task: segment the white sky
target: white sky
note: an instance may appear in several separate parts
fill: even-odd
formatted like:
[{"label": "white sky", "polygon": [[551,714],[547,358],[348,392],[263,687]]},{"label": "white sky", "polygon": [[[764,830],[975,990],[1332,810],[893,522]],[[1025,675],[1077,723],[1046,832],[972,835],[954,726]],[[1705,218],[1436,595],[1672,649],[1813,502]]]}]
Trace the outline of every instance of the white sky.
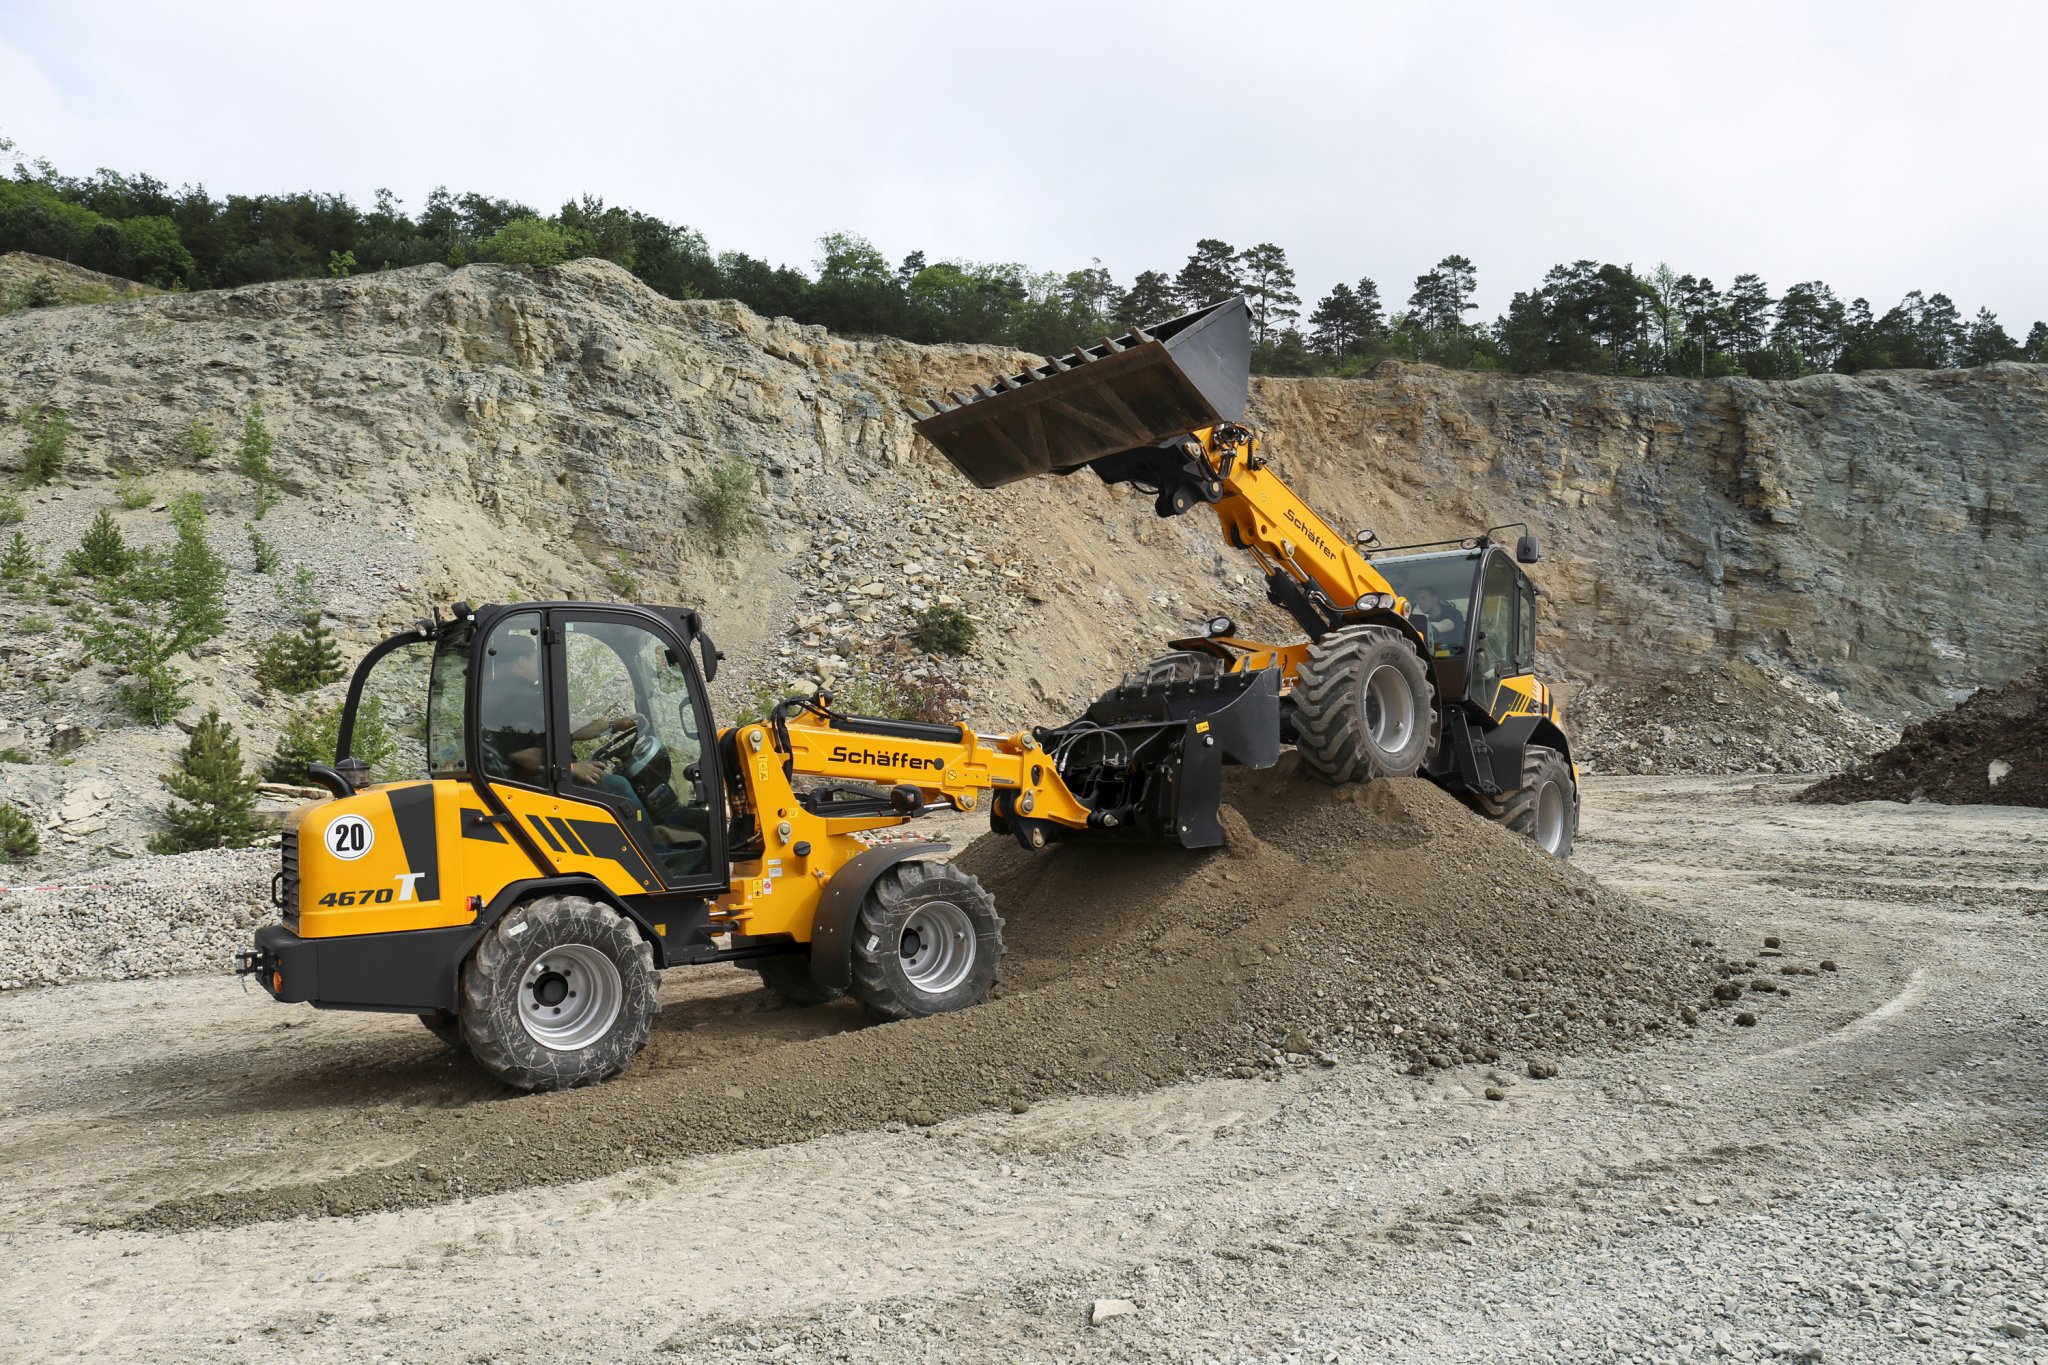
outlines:
[{"label": "white sky", "polygon": [[2017,337],[2048,312],[2048,136],[2041,82],[2048,51],[2048,5],[2036,3],[1488,3],[1403,5],[1014,0],[1008,3],[490,4],[89,3],[0,0],[0,132],[73,174],[105,166],[222,191],[342,190],[364,205],[385,185],[415,210],[436,183],[518,199],[546,211],[585,191],[698,228],[713,245],[809,267],[822,232],[856,230],[885,251],[1071,269],[1099,256],[1124,284],[1140,269],[1177,269],[1198,236],[1286,247],[1307,309],[1334,281],[1371,274],[1391,306],[1405,302],[1414,276],[1451,251],[1475,259],[1486,320],[1553,264],[1583,257],[1730,278],[1751,269],[1774,289],[1815,277],[1884,309],[1910,288],[1948,292],[1967,315],[1988,303]]}]

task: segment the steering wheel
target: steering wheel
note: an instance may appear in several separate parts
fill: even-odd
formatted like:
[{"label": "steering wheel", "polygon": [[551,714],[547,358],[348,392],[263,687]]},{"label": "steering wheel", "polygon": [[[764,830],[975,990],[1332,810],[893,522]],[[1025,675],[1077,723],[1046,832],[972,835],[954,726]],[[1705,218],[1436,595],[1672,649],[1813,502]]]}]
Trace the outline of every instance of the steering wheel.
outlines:
[{"label": "steering wheel", "polygon": [[635,713],[632,728],[617,732],[605,740],[591,753],[590,761],[609,764],[651,738],[647,717]]}]

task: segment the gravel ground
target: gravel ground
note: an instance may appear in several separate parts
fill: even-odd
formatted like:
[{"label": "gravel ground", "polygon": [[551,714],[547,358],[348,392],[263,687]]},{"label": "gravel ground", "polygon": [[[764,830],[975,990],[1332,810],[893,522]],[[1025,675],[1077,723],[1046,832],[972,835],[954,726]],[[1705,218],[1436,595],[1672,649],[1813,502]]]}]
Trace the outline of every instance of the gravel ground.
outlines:
[{"label": "gravel ground", "polygon": [[[1841,971],[1774,997],[1747,1029],[1724,1012],[1648,1047],[1574,1061],[1542,1084],[1477,1062],[1406,1076],[1392,1054],[1006,1109],[678,1160],[655,1144],[602,1178],[352,1216],[151,1233],[104,1228],[109,1213],[223,1189],[256,1203],[288,1182],[374,1167],[446,1177],[445,1139],[467,1127],[481,1155],[504,1143],[501,1114],[548,1109],[501,1094],[407,1019],[289,1011],[221,982],[92,983],[0,996],[0,1354],[27,1359],[645,1361],[1762,1361],[2048,1360],[2040,1213],[2048,1193],[2048,971],[2039,940],[2048,893],[2048,813],[2020,808],[1792,805],[1797,779],[1591,781],[1579,862],[1609,885],[1747,951],[1828,943]],[[831,1012],[765,1009],[741,972],[719,968],[664,984],[673,1044],[716,1058],[809,1045]],[[569,1121],[523,1138],[552,1147],[631,1140]],[[1816,859],[1857,871],[1806,878]]]},{"label": "gravel ground", "polygon": [[53,881],[6,885],[0,892],[0,991],[92,980],[126,980],[226,972],[256,926],[276,918],[268,896],[278,857],[274,849],[210,851],[145,859],[81,872]]}]

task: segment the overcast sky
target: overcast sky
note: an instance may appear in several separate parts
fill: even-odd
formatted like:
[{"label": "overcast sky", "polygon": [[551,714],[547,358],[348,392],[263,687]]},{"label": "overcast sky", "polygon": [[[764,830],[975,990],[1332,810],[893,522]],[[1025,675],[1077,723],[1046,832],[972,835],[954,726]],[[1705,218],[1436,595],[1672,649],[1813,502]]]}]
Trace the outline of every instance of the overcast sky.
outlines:
[{"label": "overcast sky", "polygon": [[105,166],[223,191],[341,190],[365,204],[381,185],[415,209],[437,183],[551,208],[584,192],[696,227],[713,245],[809,267],[824,231],[862,232],[885,252],[1071,269],[1098,257],[1119,278],[1180,265],[1198,236],[1286,247],[1307,309],[1333,282],[1372,275],[1390,305],[1405,302],[1415,276],[1451,251],[1476,261],[1484,319],[1553,264],[1581,257],[1730,278],[1754,270],[1774,289],[1816,277],[1883,310],[1911,288],[1947,292],[1967,314],[1989,304],[2017,336],[2048,311],[2047,5],[1946,3],[1207,4],[1193,3],[554,4],[109,4],[0,0],[0,132],[70,173]]}]

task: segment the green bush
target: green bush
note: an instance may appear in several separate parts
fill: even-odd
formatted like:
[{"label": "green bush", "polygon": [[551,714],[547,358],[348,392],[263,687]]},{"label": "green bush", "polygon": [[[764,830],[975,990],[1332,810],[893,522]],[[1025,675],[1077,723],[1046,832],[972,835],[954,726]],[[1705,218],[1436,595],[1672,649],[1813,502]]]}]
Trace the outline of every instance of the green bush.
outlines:
[{"label": "green bush", "polygon": [[741,455],[728,455],[713,471],[709,481],[695,494],[694,511],[710,532],[714,542],[720,549],[730,549],[759,522],[752,469]]},{"label": "green bush", "polygon": [[22,617],[16,623],[17,633],[24,635],[35,635],[49,633],[54,627],[50,619],[43,616],[30,614]]},{"label": "green bush", "polygon": [[[295,709],[288,718],[275,753],[263,772],[266,781],[300,784],[307,783],[307,765],[314,762],[332,763],[336,760],[342,702],[325,707],[304,706]],[[389,767],[397,752],[397,743],[383,715],[381,704],[374,695],[366,695],[359,705],[351,741],[351,754],[369,765],[373,780],[389,780]]]},{"label": "green bush", "polygon": [[0,526],[18,525],[24,521],[26,516],[25,509],[19,497],[10,494],[0,496]]},{"label": "green bush", "polygon": [[246,420],[235,455],[237,469],[255,484],[257,499],[257,517],[264,515],[277,501],[277,477],[273,461],[274,441],[268,430],[262,403],[256,402]]},{"label": "green bush", "polygon": [[218,452],[218,439],[212,428],[203,422],[194,420],[174,439],[174,456],[182,463],[196,466],[203,465],[214,458]]},{"label": "green bush", "polygon": [[917,614],[909,639],[926,654],[965,655],[971,650],[976,634],[975,626],[964,611],[953,605],[932,605]]},{"label": "green bush", "polygon": [[65,555],[64,566],[68,572],[80,577],[99,580],[115,579],[129,571],[136,561],[136,554],[127,547],[125,540],[109,509],[102,508],[83,536],[79,546]]},{"label": "green bush", "polygon": [[33,823],[26,814],[11,804],[0,803],[0,862],[24,862],[35,857],[40,851],[40,836]]},{"label": "green bush", "polygon": [[42,567],[38,558],[29,544],[23,532],[16,530],[4,555],[0,557],[0,578],[12,583],[23,583],[36,576]]},{"label": "green bush", "polygon": [[280,565],[280,557],[275,545],[258,532],[252,523],[245,523],[255,572],[268,575],[274,573]]},{"label": "green bush", "polygon": [[93,659],[114,669],[119,679],[116,691],[133,717],[151,724],[163,724],[185,701],[181,678],[168,662],[184,648],[173,612],[168,566],[153,554],[139,555],[128,572],[104,585],[105,610],[85,613],[84,645]]},{"label": "green bush", "polygon": [[210,547],[206,532],[207,517],[199,494],[188,492],[172,498],[169,509],[176,529],[176,541],[168,563],[168,583],[172,598],[172,618],[177,629],[181,652],[218,636],[228,621],[224,595],[227,576],[225,561]]},{"label": "green bush", "polygon": [[209,710],[180,757],[178,768],[164,779],[175,800],[165,813],[166,831],[150,841],[149,848],[156,853],[176,853],[210,848],[247,846],[257,835],[252,818],[256,783],[243,767],[239,742],[216,710]]},{"label": "green bush", "polygon": [[255,671],[257,679],[264,689],[294,695],[310,691],[340,678],[344,670],[339,651],[318,612],[306,614],[298,632],[282,631],[275,634],[260,650]]},{"label": "green bush", "polygon": [[74,426],[65,410],[38,405],[23,416],[23,422],[29,434],[24,459],[23,477],[29,484],[45,484],[51,481],[62,468],[66,445]]},{"label": "green bush", "polygon": [[583,252],[584,245],[577,233],[560,225],[532,216],[514,218],[478,244],[477,255],[480,259],[507,264],[547,268],[558,266]]},{"label": "green bush", "polygon": [[117,479],[116,492],[117,498],[124,507],[130,510],[138,510],[149,505],[155,498],[155,492],[137,474],[123,473]]},{"label": "green bush", "polygon": [[29,753],[17,747],[0,748],[0,762],[22,765],[30,764],[35,760]]},{"label": "green bush", "polygon": [[607,572],[607,579],[613,595],[621,601],[632,601],[637,592],[637,578],[633,571],[630,551],[621,548],[618,555],[618,567]]}]

